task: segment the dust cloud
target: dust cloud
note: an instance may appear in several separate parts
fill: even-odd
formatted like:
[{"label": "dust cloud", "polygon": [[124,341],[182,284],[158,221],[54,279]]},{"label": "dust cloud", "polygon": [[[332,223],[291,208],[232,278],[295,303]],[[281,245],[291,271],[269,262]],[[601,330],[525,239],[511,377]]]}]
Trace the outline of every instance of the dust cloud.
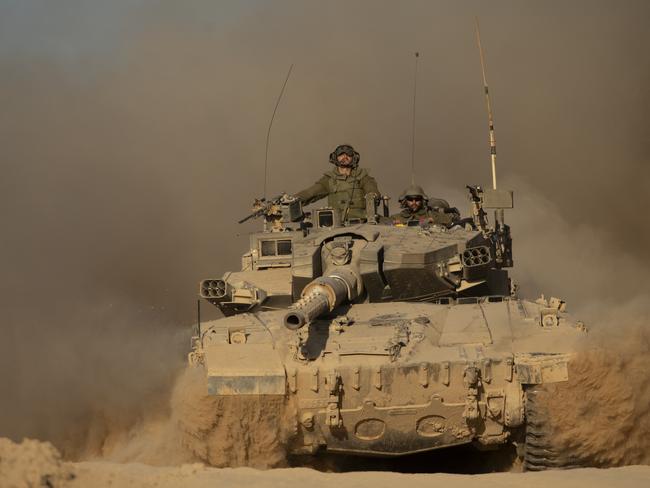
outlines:
[{"label": "dust cloud", "polygon": [[251,397],[227,397],[219,398],[208,395],[205,386],[205,371],[200,367],[187,367],[178,375],[168,399],[168,409],[144,414],[132,427],[107,430],[99,451],[82,453],[83,459],[99,459],[116,462],[139,462],[157,466],[178,466],[186,463],[201,462],[214,467],[232,467],[247,466],[262,469],[287,466],[286,445],[288,437],[297,428],[292,424],[289,406],[285,405],[284,398],[271,396]]},{"label": "dust cloud", "polygon": [[27,439],[19,444],[14,443],[7,438],[0,438],[0,478],[3,487],[17,488],[46,487],[54,488],[63,486],[69,481],[75,478],[74,468],[62,460],[61,455],[51,443]]},{"label": "dust cloud", "polygon": [[[383,191],[395,197],[410,181],[412,52],[420,50],[416,143],[416,174],[430,192],[463,207],[463,185],[489,181],[486,122],[473,28],[474,14],[481,19],[499,146],[499,185],[516,189],[517,208],[507,217],[513,228],[517,278],[525,295],[559,295],[598,332],[646,337],[648,297],[650,227],[643,211],[650,178],[648,123],[650,71],[647,2],[514,2],[357,2],[255,2],[244,4],[160,1],[154,7],[132,2],[68,2],[5,2],[0,7],[0,144],[2,151],[0,189],[2,279],[0,294],[0,434],[16,440],[30,436],[51,441],[69,458],[101,456],[161,463],[198,455],[220,464],[211,452],[147,452],[138,440],[172,434],[164,424],[174,413],[170,394],[187,352],[198,280],[235,268],[252,225],[235,225],[264,187],[263,164],[267,124],[286,70],[292,62],[295,68],[273,128],[269,165],[268,194],[302,189],[327,169],[326,155],[340,142],[353,143]],[[643,382],[639,357],[618,363],[632,391]],[[609,356],[593,356],[590,371],[608,366]],[[633,392],[632,411],[642,406]],[[626,303],[639,304],[631,316]]]},{"label": "dust cloud", "polygon": [[544,404],[548,413],[549,428],[553,434],[558,451],[568,454],[582,465],[605,467],[640,464],[650,464],[650,402],[650,314],[640,315],[636,312],[620,308],[603,322],[604,328],[595,330],[584,348],[570,363],[568,384],[550,384]]},{"label": "dust cloud", "polygon": [[569,225],[560,208],[522,183],[516,186],[521,189],[520,209],[530,220],[512,223],[520,238],[517,242],[519,261],[516,265],[516,279],[533,297],[542,293],[573,297],[568,303],[570,313],[588,323],[589,336],[569,366],[569,383],[548,386],[549,395],[543,396],[549,431],[553,433],[555,450],[570,457],[576,464],[603,467],[650,463],[650,316],[650,289],[645,278],[649,262],[625,250],[618,249],[599,237],[597,228],[586,225]]},{"label": "dust cloud", "polygon": [[225,467],[249,466],[257,468],[281,467],[287,465],[285,448],[288,436],[296,430],[296,426],[291,424],[290,409],[286,406],[284,397],[267,396],[251,397],[223,397],[219,398],[207,396],[205,390],[205,373],[200,369],[189,369],[182,377],[175,390],[172,401],[173,411],[172,422],[182,434],[182,444],[200,460],[212,466]]}]

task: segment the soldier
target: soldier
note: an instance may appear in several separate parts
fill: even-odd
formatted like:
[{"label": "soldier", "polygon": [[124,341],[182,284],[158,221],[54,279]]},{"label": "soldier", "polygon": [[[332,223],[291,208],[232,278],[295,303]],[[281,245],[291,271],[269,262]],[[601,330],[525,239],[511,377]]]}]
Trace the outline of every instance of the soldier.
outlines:
[{"label": "soldier", "polygon": [[329,206],[339,211],[342,221],[366,218],[366,202],[365,197],[369,194],[380,195],[375,179],[369,175],[366,169],[358,168],[360,156],[351,145],[344,144],[337,147],[329,156],[329,162],[337,167],[326,173],[313,185],[294,195],[306,205],[327,197]]},{"label": "soldier", "polygon": [[412,185],[402,193],[399,199],[402,211],[390,217],[394,224],[408,225],[410,224],[433,224],[449,226],[459,220],[459,214],[457,209],[450,207],[448,202],[442,199],[436,198],[430,199],[424,192],[421,186]]}]

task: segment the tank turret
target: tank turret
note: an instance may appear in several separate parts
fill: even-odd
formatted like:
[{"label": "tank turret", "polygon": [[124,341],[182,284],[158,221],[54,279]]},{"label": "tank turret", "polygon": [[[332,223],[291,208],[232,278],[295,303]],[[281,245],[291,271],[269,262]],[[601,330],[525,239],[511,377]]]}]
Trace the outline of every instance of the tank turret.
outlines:
[{"label": "tank turret", "polygon": [[[511,291],[510,281],[506,268],[512,266],[512,243],[508,226],[497,220],[492,228],[488,223],[487,209],[512,208],[512,193],[469,187],[473,215],[451,226],[423,224],[407,228],[392,225],[384,216],[387,212],[387,198],[375,197],[368,199],[367,211],[370,216],[365,222],[340,222],[332,209],[323,208],[304,214],[299,201],[285,194],[270,200],[256,200],[253,213],[241,221],[256,217],[264,218],[264,229],[250,236],[250,250],[242,257],[242,271],[228,272],[222,277],[203,280],[200,286],[200,297],[217,306],[226,315],[283,307],[298,311],[327,309],[331,311],[343,303],[343,288],[349,293],[345,300],[357,303],[365,302],[410,301],[431,302],[447,298],[453,299],[476,296],[508,296]],[[299,312],[287,315],[294,323],[287,323],[287,327],[300,327],[311,319]],[[331,273],[338,277],[326,278]]]}]

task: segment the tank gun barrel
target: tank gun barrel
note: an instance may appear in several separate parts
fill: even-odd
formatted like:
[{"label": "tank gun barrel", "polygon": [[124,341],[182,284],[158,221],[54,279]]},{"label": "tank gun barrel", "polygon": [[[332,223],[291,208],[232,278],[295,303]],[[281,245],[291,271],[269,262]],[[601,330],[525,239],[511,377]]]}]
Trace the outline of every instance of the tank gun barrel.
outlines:
[{"label": "tank gun barrel", "polygon": [[291,330],[296,330],[327,313],[346,302],[354,299],[358,295],[357,278],[351,270],[345,268],[341,268],[325,276],[316,278],[305,287],[299,300],[294,303],[285,315],[283,321],[285,326]]}]

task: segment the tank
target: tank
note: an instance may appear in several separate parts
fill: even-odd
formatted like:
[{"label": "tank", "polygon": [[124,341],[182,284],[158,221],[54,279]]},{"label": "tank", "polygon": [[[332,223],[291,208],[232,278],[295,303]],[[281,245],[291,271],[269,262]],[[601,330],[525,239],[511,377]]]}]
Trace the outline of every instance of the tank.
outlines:
[{"label": "tank", "polygon": [[242,269],[200,282],[199,298],[219,308],[225,317],[199,323],[188,362],[204,371],[207,393],[220,398],[266,396],[278,399],[288,411],[287,446],[289,453],[315,455],[325,452],[369,456],[401,456],[470,443],[485,449],[516,442],[529,470],[560,465],[544,446],[545,439],[539,427],[539,393],[546,384],[568,381],[568,362],[585,336],[585,326],[567,315],[565,301],[556,298],[532,300],[519,299],[507,271],[513,264],[511,230],[504,222],[504,210],[513,207],[513,192],[468,187],[473,215],[447,227],[420,222],[413,226],[394,225],[388,218],[388,198],[367,197],[367,220],[340,222],[334,209],[324,207],[305,214],[299,201],[287,195],[256,202],[253,213],[243,220],[262,218],[264,230],[250,234],[250,248],[242,255]]}]

